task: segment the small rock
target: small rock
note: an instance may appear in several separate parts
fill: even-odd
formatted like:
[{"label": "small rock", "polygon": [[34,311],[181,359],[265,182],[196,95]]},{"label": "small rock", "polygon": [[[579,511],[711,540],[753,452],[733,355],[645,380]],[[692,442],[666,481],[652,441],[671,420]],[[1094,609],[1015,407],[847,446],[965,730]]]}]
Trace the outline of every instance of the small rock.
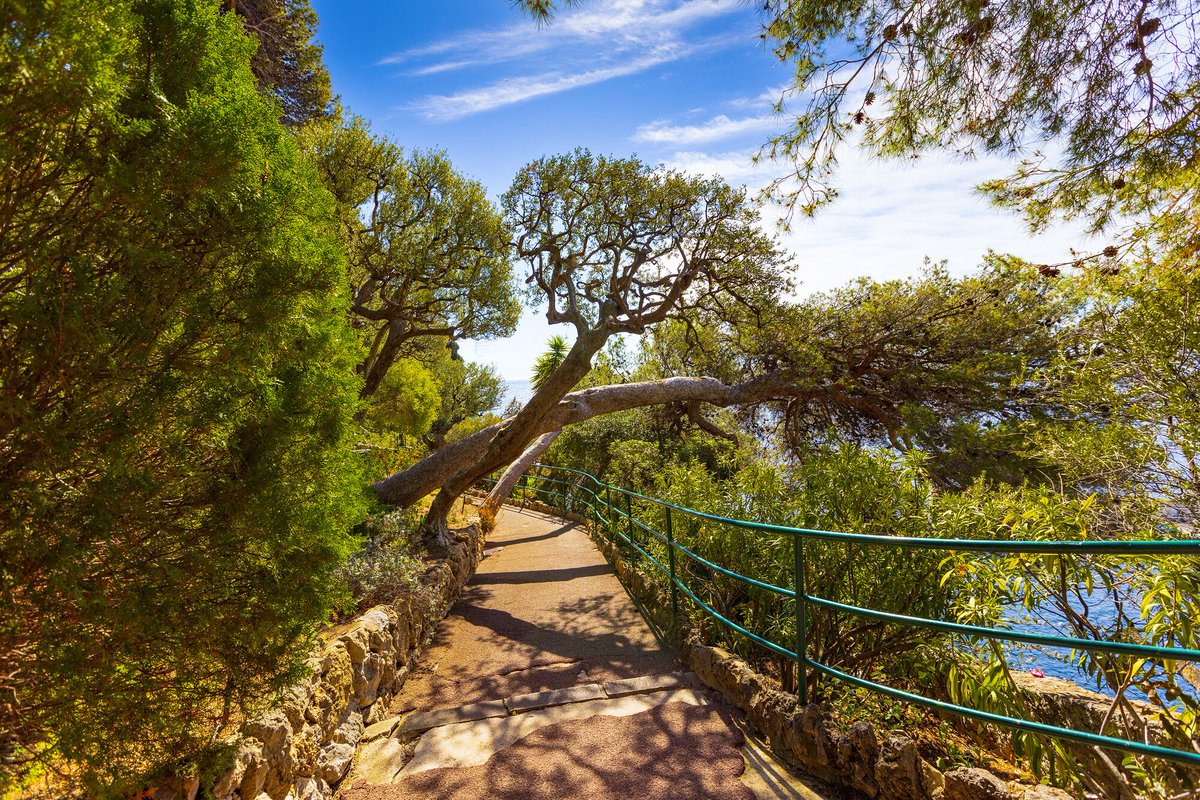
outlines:
[{"label": "small rock", "polygon": [[1025,788],[1024,800],[1074,800],[1074,798],[1066,791],[1050,786],[1041,784]]},{"label": "small rock", "polygon": [[944,800],[1013,800],[1005,783],[989,771],[975,767],[959,767],[945,773]]},{"label": "small rock", "polygon": [[852,725],[848,732],[849,738],[862,760],[868,763],[874,763],[877,759],[879,749],[878,742],[874,729],[870,724],[863,720]]},{"label": "small rock", "polygon": [[327,746],[320,751],[316,759],[317,777],[331,785],[337,784],[345,774],[354,756],[355,748],[347,744],[333,744]]},{"label": "small rock", "polygon": [[375,701],[381,681],[384,662],[381,656],[376,653],[367,653],[361,662],[355,664],[352,674],[354,692],[356,701],[360,706],[365,707],[371,704]]},{"label": "small rock", "polygon": [[345,719],[334,732],[332,739],[333,743],[356,745],[364,733],[364,726],[362,715],[352,710],[347,715]]},{"label": "small rock", "polygon": [[257,797],[260,793],[267,776],[268,766],[262,755],[262,744],[256,740],[250,739],[243,743],[242,750],[238,753],[237,762],[234,772],[241,772],[240,782],[234,790],[242,797]]},{"label": "small rock", "polygon": [[399,715],[386,718],[367,727],[361,734],[358,739],[359,742],[364,743],[385,736],[389,736],[400,720],[402,718]]},{"label": "small rock", "polygon": [[931,800],[944,800],[945,777],[938,769],[923,759],[920,759],[920,766],[922,778],[922,782],[925,792]]},{"label": "small rock", "polygon": [[881,743],[878,761],[875,766],[875,776],[880,796],[897,800],[925,800],[926,796],[923,785],[917,749],[914,741],[908,737],[893,732]]},{"label": "small rock", "polygon": [[363,715],[364,724],[368,726],[372,726],[386,717],[388,713],[387,703],[381,701],[374,703],[363,711]]},{"label": "small rock", "polygon": [[369,743],[361,749],[354,775],[358,779],[363,780],[370,784],[382,784],[391,783],[407,762],[404,743],[392,738],[382,738]]},{"label": "small rock", "polygon": [[295,800],[327,800],[332,794],[332,789],[322,780],[318,778],[308,777],[304,777],[297,781],[294,792]]},{"label": "small rock", "polygon": [[314,774],[315,761],[320,749],[329,741],[324,730],[320,725],[307,724],[293,737],[292,752],[297,765],[297,776]]}]

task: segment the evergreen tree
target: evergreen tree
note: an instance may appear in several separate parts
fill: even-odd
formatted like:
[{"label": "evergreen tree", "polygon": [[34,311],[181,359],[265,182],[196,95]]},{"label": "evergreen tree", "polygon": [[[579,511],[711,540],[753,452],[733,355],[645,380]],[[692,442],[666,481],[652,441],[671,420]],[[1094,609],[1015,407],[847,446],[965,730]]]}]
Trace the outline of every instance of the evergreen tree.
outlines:
[{"label": "evergreen tree", "polygon": [[240,16],[246,31],[260,43],[251,60],[251,66],[260,88],[272,94],[279,102],[283,122],[290,127],[298,127],[310,121],[328,116],[333,105],[330,76],[322,60],[322,47],[313,41],[318,20],[308,0],[225,0],[224,7]]},{"label": "evergreen tree", "polygon": [[69,765],[72,782],[117,788],[165,759],[197,758],[219,728],[294,679],[335,590],[333,572],[349,545],[347,531],[363,511],[360,467],[352,451],[358,348],[346,321],[345,262],[336,231],[334,203],[280,121],[280,108],[258,90],[250,64],[256,45],[216,0],[66,0],[5,6],[0,60],[0,497],[0,782],[6,787],[39,764]]},{"label": "evergreen tree", "polygon": [[512,335],[520,313],[509,258],[509,231],[481,184],[457,172],[444,152],[405,152],[386,138],[373,135],[362,118],[310,124],[300,138],[339,204],[341,232],[349,257],[352,323],[361,333],[367,352],[357,371],[364,376],[363,397],[376,394],[396,360],[415,355],[431,343],[464,338],[489,339]]}]

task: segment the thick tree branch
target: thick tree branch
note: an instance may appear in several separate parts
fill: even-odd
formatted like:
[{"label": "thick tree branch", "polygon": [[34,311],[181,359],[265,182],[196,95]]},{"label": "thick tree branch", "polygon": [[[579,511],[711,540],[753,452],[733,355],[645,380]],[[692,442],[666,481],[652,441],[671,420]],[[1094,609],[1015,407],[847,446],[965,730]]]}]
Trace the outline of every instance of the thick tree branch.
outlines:
[{"label": "thick tree branch", "polygon": [[724,430],[706,418],[703,414],[701,410],[699,401],[693,401],[686,404],[686,411],[688,419],[695,425],[702,430],[714,436],[725,439],[735,444],[738,442],[738,437],[734,433]]},{"label": "thick tree branch", "polygon": [[511,494],[521,477],[549,447],[562,431],[556,430],[542,435],[516,460],[508,467],[480,507],[480,516],[489,526],[503,504]]},{"label": "thick tree branch", "polygon": [[[613,385],[587,389],[568,394],[550,411],[531,423],[533,437],[602,415],[637,408],[673,403],[702,402],[717,406],[749,405],[780,399],[812,400],[819,396],[819,391],[803,387],[776,374],[758,377],[734,385],[709,377],[677,377],[654,381]],[[486,456],[493,441],[514,420],[510,419],[484,429],[437,452],[410,467],[372,485],[380,502],[398,506],[410,506],[440,486],[465,466],[478,462]]]}]

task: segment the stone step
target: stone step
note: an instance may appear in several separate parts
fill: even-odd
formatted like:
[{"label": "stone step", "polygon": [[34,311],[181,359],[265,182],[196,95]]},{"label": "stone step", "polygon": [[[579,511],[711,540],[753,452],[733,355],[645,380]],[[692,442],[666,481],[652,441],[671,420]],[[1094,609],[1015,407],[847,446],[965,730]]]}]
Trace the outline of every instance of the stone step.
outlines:
[{"label": "stone step", "polygon": [[358,775],[371,783],[392,782],[401,777],[436,768],[477,766],[485,763],[493,754],[545,726],[570,720],[585,719],[596,715],[630,716],[669,702],[681,702],[697,705],[707,705],[709,700],[693,688],[677,688],[642,694],[592,700],[545,707],[507,716],[446,725],[428,730],[417,741],[410,758],[398,748],[390,746],[397,739],[383,739],[359,752]]},{"label": "stone step", "polygon": [[364,731],[361,741],[366,742],[385,736],[418,734],[442,726],[519,714],[556,706],[656,692],[674,688],[694,687],[698,685],[694,674],[690,672],[676,672],[607,682],[603,684],[584,684],[567,688],[519,695],[499,700],[492,700],[455,707],[414,713],[404,717],[398,716],[383,720]]}]

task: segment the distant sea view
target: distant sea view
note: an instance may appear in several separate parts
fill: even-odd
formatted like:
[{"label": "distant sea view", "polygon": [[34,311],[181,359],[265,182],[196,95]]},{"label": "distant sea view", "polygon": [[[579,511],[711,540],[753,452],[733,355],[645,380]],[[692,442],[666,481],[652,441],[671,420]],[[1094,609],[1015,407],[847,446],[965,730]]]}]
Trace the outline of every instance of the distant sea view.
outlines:
[{"label": "distant sea view", "polygon": [[533,391],[530,380],[517,380],[505,379],[505,392],[500,402],[493,410],[494,413],[502,413],[512,400],[516,399],[523,405],[532,397]]}]

